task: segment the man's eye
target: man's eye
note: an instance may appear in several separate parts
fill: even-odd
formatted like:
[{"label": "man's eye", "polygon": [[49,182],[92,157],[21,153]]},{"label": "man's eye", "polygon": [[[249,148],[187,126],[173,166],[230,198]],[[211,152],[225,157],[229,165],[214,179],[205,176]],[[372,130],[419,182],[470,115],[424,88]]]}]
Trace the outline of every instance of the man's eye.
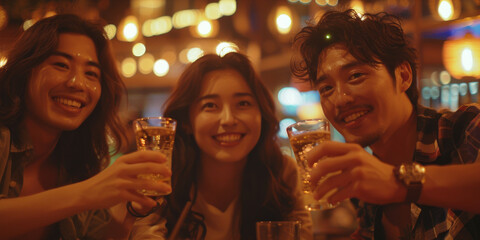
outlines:
[{"label": "man's eye", "polygon": [[87,73],[86,71],[86,75],[94,78],[98,80],[100,77],[100,75],[96,72],[92,71],[88,71]]},{"label": "man's eye", "polygon": [[355,73],[351,75],[350,79],[353,79],[351,80],[359,78],[365,75],[366,74],[362,73],[358,72],[360,73]]},{"label": "man's eye", "polygon": [[324,86],[319,88],[319,93],[322,95],[328,94],[333,88],[330,86]]}]

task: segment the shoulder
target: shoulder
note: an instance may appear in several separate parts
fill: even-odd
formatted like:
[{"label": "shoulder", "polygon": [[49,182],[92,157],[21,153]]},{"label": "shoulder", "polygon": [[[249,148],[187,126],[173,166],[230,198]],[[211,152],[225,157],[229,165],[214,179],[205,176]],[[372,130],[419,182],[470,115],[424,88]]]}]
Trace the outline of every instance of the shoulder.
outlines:
[{"label": "shoulder", "polygon": [[469,134],[474,134],[475,137],[480,137],[480,105],[475,103],[471,103],[473,104],[468,104],[460,106],[455,112],[447,112],[443,113],[440,119],[439,123],[441,128],[449,128],[455,133],[459,134],[466,131],[471,133]]},{"label": "shoulder", "polygon": [[472,162],[476,160],[480,149],[480,105],[476,104],[469,104],[460,106],[457,111],[443,113],[438,123],[439,125],[439,143],[444,154],[446,153],[453,152],[459,155],[459,157],[455,157],[453,161],[458,161],[462,163]]}]

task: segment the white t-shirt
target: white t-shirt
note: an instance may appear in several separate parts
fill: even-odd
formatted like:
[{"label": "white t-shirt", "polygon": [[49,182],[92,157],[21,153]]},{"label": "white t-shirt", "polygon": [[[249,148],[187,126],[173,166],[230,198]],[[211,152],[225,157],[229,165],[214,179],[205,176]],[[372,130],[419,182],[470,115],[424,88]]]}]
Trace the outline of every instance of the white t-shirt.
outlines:
[{"label": "white t-shirt", "polygon": [[204,222],[207,230],[206,235],[206,239],[211,240],[221,240],[230,239],[235,240],[240,239],[239,228],[239,215],[238,197],[233,200],[224,212],[223,212],[214,206],[207,203],[200,192],[198,192],[196,201],[192,208],[193,211],[201,213],[205,218]]}]

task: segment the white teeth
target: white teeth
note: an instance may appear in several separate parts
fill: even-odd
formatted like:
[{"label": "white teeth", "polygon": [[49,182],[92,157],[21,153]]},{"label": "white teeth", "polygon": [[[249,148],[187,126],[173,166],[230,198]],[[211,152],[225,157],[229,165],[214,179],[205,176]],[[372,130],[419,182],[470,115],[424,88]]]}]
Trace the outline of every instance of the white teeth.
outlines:
[{"label": "white teeth", "polygon": [[223,142],[233,142],[237,141],[241,138],[241,134],[225,134],[221,135],[215,136],[216,140]]},{"label": "white teeth", "polygon": [[355,120],[364,115],[368,112],[366,111],[360,111],[362,112],[357,112],[346,117],[344,119],[345,122],[348,123]]},{"label": "white teeth", "polygon": [[75,100],[69,99],[58,97],[57,97],[53,99],[55,100],[55,101],[60,103],[71,107],[80,108],[82,106],[81,102]]}]

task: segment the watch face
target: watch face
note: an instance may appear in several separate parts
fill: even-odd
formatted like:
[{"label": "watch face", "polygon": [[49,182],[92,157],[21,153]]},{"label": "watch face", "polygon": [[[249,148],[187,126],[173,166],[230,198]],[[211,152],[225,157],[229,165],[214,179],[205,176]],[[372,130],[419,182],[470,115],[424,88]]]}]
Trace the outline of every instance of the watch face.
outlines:
[{"label": "watch face", "polygon": [[419,164],[415,163],[411,164],[407,164],[403,165],[400,169],[400,174],[403,175],[403,179],[407,185],[408,185],[412,183],[423,183],[424,179],[425,171],[425,167]]}]

